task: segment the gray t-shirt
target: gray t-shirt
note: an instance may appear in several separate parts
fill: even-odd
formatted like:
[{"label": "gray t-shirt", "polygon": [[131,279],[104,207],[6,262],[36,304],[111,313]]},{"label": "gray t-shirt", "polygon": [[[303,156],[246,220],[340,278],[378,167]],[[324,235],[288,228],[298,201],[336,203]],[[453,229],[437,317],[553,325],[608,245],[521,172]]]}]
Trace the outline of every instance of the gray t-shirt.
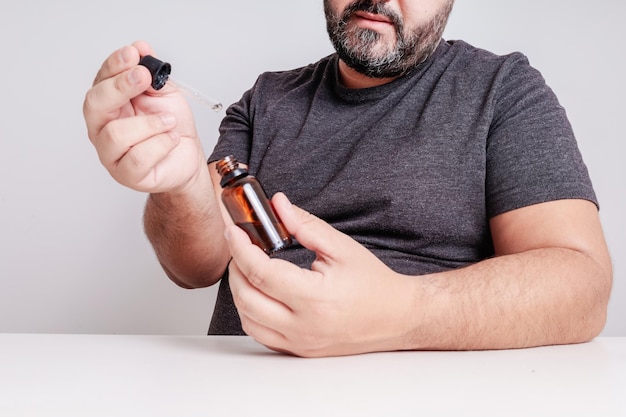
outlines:
[{"label": "gray t-shirt", "polygon": [[[259,179],[269,196],[282,190],[292,202],[353,237],[395,271],[405,274],[420,275],[469,265],[494,255],[488,222],[491,217],[521,207],[557,199],[580,198],[598,203],[564,109],[539,73],[520,52],[501,57],[459,41],[442,41],[434,55],[407,75],[382,86],[357,90],[344,88],[339,81],[336,54],[297,70],[261,74],[252,89],[228,109],[220,129],[220,138],[208,161],[214,161],[230,154],[249,166],[250,173]],[[222,281],[211,326],[210,334],[241,334],[241,328],[225,277]],[[298,245],[276,255],[307,268],[314,257]]]}]

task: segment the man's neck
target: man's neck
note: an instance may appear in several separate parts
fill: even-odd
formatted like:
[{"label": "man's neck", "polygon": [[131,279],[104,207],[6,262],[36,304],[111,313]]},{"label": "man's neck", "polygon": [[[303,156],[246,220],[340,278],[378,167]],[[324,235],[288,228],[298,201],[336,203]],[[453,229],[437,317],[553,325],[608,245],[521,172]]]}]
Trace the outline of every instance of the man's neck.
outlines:
[{"label": "man's neck", "polygon": [[358,89],[374,87],[388,83],[396,79],[398,77],[386,78],[373,78],[360,73],[350,67],[343,61],[339,59],[339,72],[340,80],[344,87],[352,89]]}]

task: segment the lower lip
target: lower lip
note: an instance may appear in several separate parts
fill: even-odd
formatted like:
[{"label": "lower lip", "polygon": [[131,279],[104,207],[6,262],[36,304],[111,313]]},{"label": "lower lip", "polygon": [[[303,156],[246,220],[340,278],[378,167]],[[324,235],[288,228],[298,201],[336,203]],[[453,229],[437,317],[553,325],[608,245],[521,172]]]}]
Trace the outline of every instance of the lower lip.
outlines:
[{"label": "lower lip", "polygon": [[395,26],[390,22],[375,20],[370,19],[362,17],[357,15],[352,18],[358,27],[370,29],[377,31],[386,30]]}]

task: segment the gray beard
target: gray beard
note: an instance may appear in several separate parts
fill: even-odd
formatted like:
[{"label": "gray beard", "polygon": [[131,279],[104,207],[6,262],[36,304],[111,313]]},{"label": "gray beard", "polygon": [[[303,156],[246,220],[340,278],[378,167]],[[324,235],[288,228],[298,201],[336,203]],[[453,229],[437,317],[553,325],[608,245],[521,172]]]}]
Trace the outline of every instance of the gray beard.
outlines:
[{"label": "gray beard", "polygon": [[[341,60],[359,73],[375,78],[391,78],[405,74],[426,60],[434,52],[440,41],[453,5],[453,0],[426,25],[407,34],[404,33],[404,26],[400,17],[391,11],[386,10],[385,5],[371,0],[357,0],[348,7],[342,16],[337,15],[330,9],[329,0],[325,0],[324,4],[327,22],[327,30],[331,41]],[[391,18],[396,29],[396,43],[382,52],[374,52],[381,39],[381,35],[373,30],[358,28],[348,28],[347,23],[352,14],[359,10],[382,14]]]}]

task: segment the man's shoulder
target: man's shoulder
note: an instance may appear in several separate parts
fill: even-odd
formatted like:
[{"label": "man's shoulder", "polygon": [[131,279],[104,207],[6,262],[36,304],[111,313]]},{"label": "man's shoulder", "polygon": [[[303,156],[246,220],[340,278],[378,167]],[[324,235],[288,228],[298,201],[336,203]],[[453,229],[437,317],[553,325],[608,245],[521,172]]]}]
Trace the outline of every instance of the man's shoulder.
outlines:
[{"label": "man's shoulder", "polygon": [[468,64],[490,66],[500,66],[508,62],[523,61],[527,60],[526,56],[521,51],[509,51],[502,53],[497,53],[487,49],[479,47],[462,40],[447,40],[442,43],[440,57],[449,60],[463,61]]},{"label": "man's shoulder", "polygon": [[516,85],[524,80],[539,80],[540,72],[531,65],[526,55],[519,51],[494,52],[471,44],[461,40],[448,41],[442,43],[440,47],[433,66],[434,73],[444,73],[452,76],[457,80],[473,85],[478,89],[481,84],[489,88],[503,84]]},{"label": "man's shoulder", "polygon": [[262,73],[258,78],[257,83],[266,86],[274,88],[278,86],[282,86],[291,88],[295,85],[312,82],[321,81],[328,73],[328,71],[332,71],[336,61],[336,54],[331,54],[313,63],[296,68],[287,70],[269,71]]}]

